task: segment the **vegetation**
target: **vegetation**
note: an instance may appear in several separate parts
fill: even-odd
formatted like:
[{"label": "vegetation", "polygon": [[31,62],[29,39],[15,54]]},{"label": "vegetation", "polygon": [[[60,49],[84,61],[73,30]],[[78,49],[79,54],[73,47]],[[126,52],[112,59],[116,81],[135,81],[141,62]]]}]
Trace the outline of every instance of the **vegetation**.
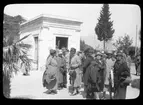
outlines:
[{"label": "vegetation", "polygon": [[18,66],[19,62],[21,66],[24,65],[25,65],[25,67],[30,69],[30,67],[32,60],[28,58],[27,52],[30,47],[31,49],[31,46],[27,44],[25,44],[21,41],[23,40],[29,36],[30,35],[28,35],[23,38],[19,40],[19,33],[20,25],[19,25],[24,19],[23,20],[21,16],[18,16],[14,17],[4,14],[3,29],[3,47],[3,93],[5,97],[9,98],[10,96],[10,80],[12,76],[13,72],[16,73],[20,70],[20,67]]},{"label": "vegetation", "polygon": [[125,35],[123,38],[122,36],[117,39],[119,40],[116,40],[116,42],[114,44],[119,52],[121,49],[123,52],[127,54],[129,49],[131,46],[133,42],[132,38],[131,40],[129,36],[130,35]]},{"label": "vegetation", "polygon": [[104,50],[105,48],[105,42],[107,42],[107,41],[112,39],[114,33],[114,29],[112,28],[113,24],[113,21],[110,21],[110,18],[111,14],[109,10],[109,5],[108,4],[104,4],[100,13],[100,18],[99,16],[98,22],[95,28],[95,32],[98,38],[98,40],[99,40],[104,42]]}]

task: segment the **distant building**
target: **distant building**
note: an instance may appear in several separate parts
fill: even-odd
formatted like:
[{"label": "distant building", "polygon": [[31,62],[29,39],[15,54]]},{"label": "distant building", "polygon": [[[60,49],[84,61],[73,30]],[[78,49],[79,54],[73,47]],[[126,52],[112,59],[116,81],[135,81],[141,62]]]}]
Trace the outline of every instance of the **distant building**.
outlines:
[{"label": "distant building", "polygon": [[30,56],[35,62],[37,69],[39,69],[44,66],[47,58],[49,54],[49,50],[51,49],[55,49],[57,45],[60,48],[65,47],[69,49],[72,47],[77,48],[75,49],[80,50],[80,27],[82,23],[83,22],[78,21],[78,20],[61,17],[57,16],[49,15],[40,15],[40,16],[25,22],[21,24],[20,31],[20,38],[21,38],[29,34],[31,35],[23,41],[26,43],[32,45],[32,47],[29,51],[29,54]]}]

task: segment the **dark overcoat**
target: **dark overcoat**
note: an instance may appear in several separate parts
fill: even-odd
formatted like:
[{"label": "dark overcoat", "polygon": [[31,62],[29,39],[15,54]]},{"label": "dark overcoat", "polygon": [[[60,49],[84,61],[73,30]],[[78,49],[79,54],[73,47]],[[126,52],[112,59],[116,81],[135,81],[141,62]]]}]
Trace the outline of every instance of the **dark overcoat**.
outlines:
[{"label": "dark overcoat", "polygon": [[88,56],[84,59],[82,67],[83,69],[83,74],[85,74],[86,70],[90,64],[91,62],[91,60],[92,62],[94,58],[92,56]]},{"label": "dark overcoat", "polygon": [[125,99],[126,97],[126,89],[129,84],[127,83],[123,83],[124,80],[129,76],[130,76],[130,71],[129,67],[128,67],[126,62],[119,63],[121,62],[117,61],[116,61],[114,65],[114,77],[115,91],[115,99]]},{"label": "dark overcoat", "polygon": [[[56,57],[49,56],[46,62],[46,69],[44,73],[43,74],[43,79],[42,77],[43,85],[43,86],[47,88],[47,89],[51,89],[56,90],[57,89],[58,79],[58,73],[59,69],[58,71],[58,65],[56,59]],[[57,82],[54,82],[54,85],[50,83],[54,80]],[[51,85],[53,86],[50,86]]]},{"label": "dark overcoat", "polygon": [[100,69],[98,65],[98,62],[94,60],[93,62],[92,60],[89,66],[86,71],[85,76],[86,77],[85,82],[86,87],[87,85],[87,90],[91,91],[90,90],[93,92],[94,91],[98,92],[96,91],[100,91],[99,83],[100,81],[100,76],[101,78],[100,73],[100,71],[99,73]]}]

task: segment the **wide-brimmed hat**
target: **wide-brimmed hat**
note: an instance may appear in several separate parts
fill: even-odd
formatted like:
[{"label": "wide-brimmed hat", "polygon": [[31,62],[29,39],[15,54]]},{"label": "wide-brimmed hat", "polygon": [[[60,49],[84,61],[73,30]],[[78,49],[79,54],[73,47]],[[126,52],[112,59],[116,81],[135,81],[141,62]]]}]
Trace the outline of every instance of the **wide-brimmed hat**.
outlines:
[{"label": "wide-brimmed hat", "polygon": [[56,51],[52,49],[50,49],[50,54],[52,54],[56,53]]},{"label": "wide-brimmed hat", "polygon": [[76,49],[72,47],[70,50],[70,52],[76,52]]},{"label": "wide-brimmed hat", "polygon": [[94,53],[94,50],[91,48],[86,48],[84,51],[84,53],[89,54],[90,53]]},{"label": "wide-brimmed hat", "polygon": [[123,54],[121,53],[117,53],[116,56],[120,56],[123,57]]},{"label": "wide-brimmed hat", "polygon": [[100,55],[98,56],[102,56],[102,53],[98,52],[97,51],[96,56]]}]

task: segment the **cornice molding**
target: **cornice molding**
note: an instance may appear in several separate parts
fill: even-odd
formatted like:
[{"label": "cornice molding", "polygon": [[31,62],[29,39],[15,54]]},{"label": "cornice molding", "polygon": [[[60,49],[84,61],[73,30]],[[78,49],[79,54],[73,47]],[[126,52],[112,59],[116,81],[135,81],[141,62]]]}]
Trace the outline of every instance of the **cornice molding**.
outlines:
[{"label": "cornice molding", "polygon": [[37,17],[27,21],[21,24],[21,28],[28,27],[32,25],[32,26],[35,25],[42,24],[40,23],[47,22],[53,24],[61,24],[69,26],[79,26],[80,28],[80,25],[84,22],[81,22],[77,20],[73,19],[75,20],[69,18],[65,18],[57,16],[47,15],[41,15]]},{"label": "cornice molding", "polygon": [[73,26],[69,25],[71,26],[67,25],[66,25],[54,23],[43,22],[43,27],[47,27],[45,28],[49,27],[47,28],[52,27],[57,28],[68,29],[78,31],[80,31],[80,27],[78,26]]}]

